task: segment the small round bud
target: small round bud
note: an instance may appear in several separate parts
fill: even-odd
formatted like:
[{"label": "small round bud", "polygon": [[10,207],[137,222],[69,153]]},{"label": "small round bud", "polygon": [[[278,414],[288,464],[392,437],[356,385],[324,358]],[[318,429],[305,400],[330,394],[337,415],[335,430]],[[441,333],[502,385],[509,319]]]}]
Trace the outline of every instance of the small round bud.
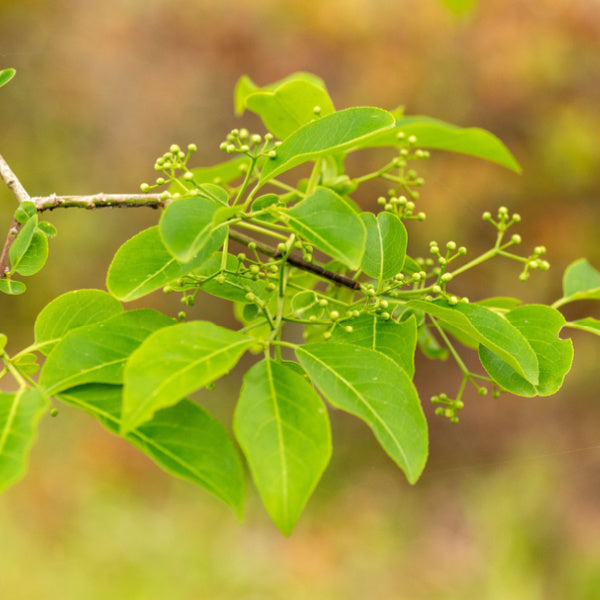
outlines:
[{"label": "small round bud", "polygon": [[147,183],[142,183],[140,186],[141,191],[145,193],[149,192],[150,190],[150,185]]},{"label": "small round bud", "polygon": [[334,310],[330,312],[330,317],[332,320],[336,320],[338,319],[340,315],[338,311],[336,310]]},{"label": "small round bud", "polygon": [[345,332],[350,333],[354,332],[353,331],[353,327],[349,325],[344,327]]},{"label": "small round bud", "polygon": [[511,242],[514,244],[520,244],[522,240],[521,236],[518,234],[513,234],[511,238]]},{"label": "small round bud", "polygon": [[254,274],[256,274],[260,272],[260,267],[257,265],[254,264],[249,267],[249,271]]},{"label": "small round bud", "polygon": [[246,301],[251,303],[255,301],[256,299],[256,295],[251,292],[249,292],[245,294],[245,299]]},{"label": "small round bud", "polygon": [[189,181],[193,180],[194,176],[192,172],[188,171],[184,174],[183,178],[187,181]]},{"label": "small round bud", "polygon": [[274,291],[277,287],[276,283],[270,282],[266,285],[266,289],[269,291]]},{"label": "small round bud", "polygon": [[448,298],[449,305],[450,304],[454,306],[454,305],[458,304],[459,300],[456,296],[452,296]]},{"label": "small round bud", "polygon": [[250,138],[251,143],[256,144],[257,144],[261,143],[262,139],[260,135],[256,134],[252,134]]},{"label": "small round bud", "polygon": [[457,244],[456,246],[456,242],[452,241],[448,241],[446,244],[446,248],[450,251],[452,251],[456,250]]},{"label": "small round bud", "polygon": [[457,252],[458,252],[459,255],[466,255],[467,251],[467,248],[464,246],[460,246],[462,247],[459,247]]},{"label": "small round bud", "polygon": [[445,273],[441,276],[441,280],[444,282],[448,282],[452,280],[453,279],[453,275],[450,273]]},{"label": "small round bud", "polygon": [[416,216],[419,221],[424,221],[426,218],[426,213],[422,212],[419,212]]},{"label": "small round bud", "polygon": [[218,274],[215,279],[217,282],[217,283],[221,284],[225,283],[226,279],[225,275],[222,273]]},{"label": "small round bud", "polygon": [[176,144],[172,144],[170,147],[170,152],[172,153],[176,153],[180,152],[180,147]]},{"label": "small round bud", "polygon": [[316,116],[320,116],[322,110],[320,106],[314,106],[313,108],[313,112],[315,115]]},{"label": "small round bud", "polygon": [[522,272],[519,276],[519,280],[524,281],[528,280],[529,278],[529,273],[525,272]]},{"label": "small round bud", "polygon": [[227,144],[226,148],[225,149],[228,154],[231,154],[235,152],[236,148],[237,147],[233,144]]},{"label": "small round bud", "polygon": [[381,206],[385,205],[387,202],[385,197],[381,197],[380,195],[377,200],[377,204]]},{"label": "small round bud", "polygon": [[488,391],[487,388],[481,387],[477,389],[479,396],[483,396],[487,395]]},{"label": "small round bud", "polygon": [[179,321],[181,321],[185,320],[187,315],[186,314],[184,311],[179,311],[177,317]]},{"label": "small round bud", "polygon": [[324,307],[326,307],[328,304],[329,303],[328,300],[323,298],[324,299],[320,299],[318,303],[319,303],[319,306]]},{"label": "small round bud", "polygon": [[408,137],[408,142],[413,145],[416,144],[417,140],[417,137],[413,135],[412,135]]},{"label": "small round bud", "polygon": [[247,139],[249,136],[249,132],[246,128],[242,128],[239,132],[239,138],[243,140]]},{"label": "small round bud", "polygon": [[487,221],[491,220],[492,216],[490,212],[489,211],[485,211],[482,215],[482,219],[485,221]]},{"label": "small round bud", "polygon": [[330,331],[325,331],[327,332],[324,332],[323,336],[326,340],[331,338],[332,334]]},{"label": "small round bud", "polygon": [[516,223],[518,223],[521,221],[521,217],[518,213],[514,213],[512,216],[512,221]]},{"label": "small round bud", "polygon": [[534,253],[539,256],[545,254],[546,252],[546,247],[544,246],[538,246],[534,248]]},{"label": "small round bud", "polygon": [[58,416],[58,410],[54,407],[53,406],[50,410],[50,415],[51,417],[55,417]]},{"label": "small round bud", "polygon": [[287,251],[287,247],[285,243],[282,242],[278,244],[277,247],[278,252],[283,253],[284,253]]},{"label": "small round bud", "polygon": [[190,153],[196,152],[197,150],[197,145],[193,143],[189,143],[191,144],[188,144],[187,148]]},{"label": "small round bud", "polygon": [[404,132],[403,131],[399,131],[396,135],[396,138],[399,140],[404,140],[406,136]]},{"label": "small round bud", "polygon": [[271,151],[267,152],[267,156],[270,158],[274,158],[278,155],[277,154],[275,150],[269,150]]},{"label": "small round bud", "polygon": [[383,312],[382,312],[380,316],[385,320],[389,320],[391,317],[389,313],[390,312],[385,311]]},{"label": "small round bud", "polygon": [[442,290],[441,286],[437,285],[434,285],[432,288],[432,292],[439,294]]}]

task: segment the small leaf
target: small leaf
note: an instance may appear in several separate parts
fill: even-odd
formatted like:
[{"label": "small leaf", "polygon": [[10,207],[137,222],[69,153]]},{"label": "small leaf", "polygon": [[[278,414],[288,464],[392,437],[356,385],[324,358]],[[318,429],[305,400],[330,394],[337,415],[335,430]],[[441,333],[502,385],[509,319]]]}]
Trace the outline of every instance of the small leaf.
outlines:
[{"label": "small leaf", "polygon": [[161,237],[158,225],[142,231],[124,243],[116,253],[109,268],[107,279],[107,287],[110,293],[122,301],[130,301],[146,295],[187,274],[202,264],[208,258],[203,251],[187,263],[179,262],[166,248]]},{"label": "small leaf", "polygon": [[122,313],[103,321],[71,330],[54,348],[47,358],[40,375],[40,383],[46,390],[48,394],[53,394],[84,383],[107,383],[122,384],[125,361],[147,336],[158,329],[171,325],[176,321],[152,309],[140,309]]},{"label": "small leaf", "polygon": [[307,501],[329,461],[331,454],[331,437],[327,412],[322,401],[309,382],[289,366],[269,360],[264,360],[251,368],[245,375],[240,397],[234,416],[234,431],[248,460],[253,477],[267,511],[284,535],[290,535]]},{"label": "small leaf", "polygon": [[244,75],[237,82],[234,93],[234,99],[235,115],[242,115],[247,107],[246,103],[249,96],[260,91],[273,91],[289,82],[296,81],[303,81],[308,82],[326,91],[326,86],[322,79],[311,73],[303,72],[297,72],[261,88],[254,83],[248,76]]},{"label": "small leaf", "polygon": [[407,232],[402,222],[396,215],[386,212],[379,213],[376,218],[373,213],[364,212],[360,216],[367,229],[367,240],[361,268],[367,275],[376,279],[381,282],[401,272],[404,264],[407,244]]},{"label": "small leaf", "polygon": [[122,414],[122,431],[127,432],[150,419],[156,410],[172,405],[188,394],[211,383],[228,372],[237,362],[246,349],[254,342],[252,338],[208,322],[194,321],[175,325],[153,334],[132,354],[125,369],[125,384]]},{"label": "small leaf", "polygon": [[324,309],[319,303],[319,301],[314,291],[310,290],[303,290],[294,295],[291,300],[291,307],[296,317],[302,319],[308,319],[312,317],[318,319],[323,315]]},{"label": "small leaf", "polygon": [[[333,113],[335,109],[327,91],[320,86],[305,80],[293,80],[282,84],[273,91],[261,90],[250,94],[246,97],[245,104],[247,108],[261,117],[266,128],[277,137],[283,140],[296,130],[303,125],[312,121],[318,117]],[[315,114],[315,107],[319,107],[321,113]]]},{"label": "small leaf", "polygon": [[386,320],[371,314],[363,314],[358,317],[344,321],[344,326],[352,326],[352,332],[346,332],[343,327],[337,327],[334,331],[330,341],[352,344],[369,348],[381,352],[390,358],[412,378],[414,374],[414,357],[417,341],[417,333],[416,318],[413,316],[400,324],[390,319]]},{"label": "small leaf", "polygon": [[37,214],[29,217],[18,233],[13,243],[10,248],[9,256],[13,271],[27,251],[31,243],[37,228],[38,220]]},{"label": "small leaf", "polygon": [[29,451],[36,437],[37,425],[41,417],[48,409],[48,404],[43,394],[38,389],[20,390],[14,393],[0,393],[0,491],[20,480],[26,472]]},{"label": "small leaf", "polygon": [[296,205],[286,213],[289,217],[289,225],[302,237],[314,246],[353,269],[359,269],[364,250],[366,238],[366,228],[358,215],[345,203],[343,199],[330,189],[320,187],[312,194]]},{"label": "small leaf", "polygon": [[0,87],[4,86],[6,84],[15,76],[16,72],[17,71],[13,68],[9,68],[1,70],[0,71]]},{"label": "small leaf", "polygon": [[421,148],[427,148],[445,150],[469,155],[496,163],[518,173],[523,171],[514,157],[502,142],[495,136],[486,130],[478,128],[462,128],[433,118],[422,116],[410,116],[399,119],[396,123],[396,127],[368,140],[363,147],[388,146],[395,146],[399,144],[398,134],[404,134],[404,139],[414,135],[417,139],[416,145]]},{"label": "small leaf", "polygon": [[369,107],[358,107],[339,111],[302,126],[282,142],[276,151],[276,156],[265,163],[260,180],[261,185],[280,174],[304,162],[310,161],[335,152],[343,152],[358,148],[363,145],[376,133],[393,127],[395,120],[391,114],[381,109]]},{"label": "small leaf", "polygon": [[384,450],[405,473],[410,484],[416,482],[425,466],[428,450],[427,425],[415,387],[406,372],[388,357],[379,352],[364,347],[338,343],[317,343],[297,347],[296,354],[300,362],[324,396],[331,404],[360,418],[371,428]]},{"label": "small leaf", "polygon": [[12,270],[23,276],[30,276],[40,271],[46,263],[48,256],[48,237],[39,229],[36,230],[26,251],[17,262],[12,262]]},{"label": "small leaf", "polygon": [[600,336],[600,320],[595,319],[591,317],[588,317],[583,319],[577,320],[573,322],[567,323],[566,326],[573,328],[578,329],[592,333]]},{"label": "small leaf", "polygon": [[[200,485],[232,507],[241,516],[243,506],[244,482],[242,463],[233,443],[220,423],[202,408],[189,400],[185,399],[175,405],[156,412],[152,420],[131,431],[124,438],[147,455],[160,467],[170,474]],[[99,420],[112,433],[118,434],[120,427],[120,417],[122,398],[122,386],[99,384],[86,384],[61,393],[58,398],[87,412]]]},{"label": "small leaf", "polygon": [[47,355],[54,347],[69,331],[82,326],[103,321],[123,312],[122,304],[109,294],[100,290],[88,289],[68,292],[58,297],[45,306],[37,316],[34,327],[35,340],[36,346],[44,345],[38,350]]},{"label": "small leaf", "polygon": [[565,271],[563,279],[563,291],[564,297],[569,299],[569,301],[587,299],[600,299],[600,272],[593,267],[586,259],[582,258],[575,261],[569,265]]},{"label": "small leaf", "polygon": [[37,362],[37,355],[33,353],[26,353],[12,359],[12,363],[19,371],[23,375],[32,375],[36,373],[40,368],[40,366]]},{"label": "small leaf", "polygon": [[26,290],[26,286],[23,282],[14,280],[7,277],[5,278],[0,278],[0,291],[7,294],[12,295],[18,295],[24,293]]},{"label": "small leaf", "polygon": [[565,376],[570,371],[573,355],[573,346],[571,340],[562,340],[558,338],[559,331],[567,324],[562,314],[549,306],[539,305],[524,305],[506,313],[506,319],[524,335],[535,352],[539,363],[539,383],[534,385],[527,381],[509,365],[486,347],[480,345],[479,354],[482,364],[490,376],[503,388],[510,392],[521,396],[530,397],[537,395],[544,396],[553,394],[560,389]]},{"label": "small leaf", "polygon": [[461,331],[469,337],[483,345],[504,360],[528,381],[534,385],[538,385],[539,367],[536,355],[529,343],[520,331],[504,318],[491,310],[475,304],[461,302],[453,307],[445,300],[428,301],[418,300],[408,301],[407,306],[420,310]]},{"label": "small leaf", "polygon": [[38,229],[44,233],[49,240],[57,235],[57,230],[55,226],[50,223],[45,221],[41,221],[38,225]]},{"label": "small leaf", "polygon": [[225,226],[213,232],[213,220],[216,212],[224,206],[220,203],[211,199],[200,197],[188,197],[169,203],[160,220],[160,231],[165,247],[178,261],[185,263],[196,257],[197,261],[199,254],[206,259],[223,244],[226,236],[226,230]]}]

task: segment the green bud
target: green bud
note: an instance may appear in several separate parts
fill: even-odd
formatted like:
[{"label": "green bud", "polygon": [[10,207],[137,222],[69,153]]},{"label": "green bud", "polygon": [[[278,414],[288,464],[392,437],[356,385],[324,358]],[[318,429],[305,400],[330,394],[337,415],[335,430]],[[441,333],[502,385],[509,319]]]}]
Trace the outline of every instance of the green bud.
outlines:
[{"label": "green bud", "polygon": [[331,338],[332,334],[330,331],[325,331],[327,332],[324,332],[323,336],[326,340]]},{"label": "green bud", "polygon": [[350,333],[354,332],[353,331],[353,327],[349,325],[344,327],[345,332]]},{"label": "green bud", "polygon": [[140,186],[141,191],[145,193],[149,192],[150,190],[151,189],[149,184],[147,183],[142,183]]},{"label": "green bud", "polygon": [[225,283],[226,279],[225,275],[222,273],[218,274],[215,279],[217,283],[221,284]]},{"label": "green bud", "polygon": [[452,241],[448,241],[446,244],[446,248],[450,251],[452,251],[456,250],[457,244],[456,246],[456,242]]},{"label": "green bud", "polygon": [[332,320],[336,320],[338,319],[340,315],[338,311],[336,310],[334,310],[330,312],[330,317]]},{"label": "green bud", "polygon": [[192,153],[197,151],[197,145],[193,143],[188,144],[188,148],[187,146],[189,152]]},{"label": "green bud", "polygon": [[183,177],[185,180],[190,181],[194,179],[194,176],[192,172],[189,171],[185,173]]},{"label": "green bud", "polygon": [[176,153],[180,152],[181,149],[180,148],[177,144],[172,144],[170,147],[170,152],[172,153]]},{"label": "green bud", "polygon": [[255,301],[256,299],[256,295],[251,292],[247,292],[249,293],[245,294],[245,299],[249,302],[251,303]]},{"label": "green bud", "polygon": [[514,244],[520,244],[522,240],[521,236],[518,234],[513,234],[511,238],[511,242]]}]

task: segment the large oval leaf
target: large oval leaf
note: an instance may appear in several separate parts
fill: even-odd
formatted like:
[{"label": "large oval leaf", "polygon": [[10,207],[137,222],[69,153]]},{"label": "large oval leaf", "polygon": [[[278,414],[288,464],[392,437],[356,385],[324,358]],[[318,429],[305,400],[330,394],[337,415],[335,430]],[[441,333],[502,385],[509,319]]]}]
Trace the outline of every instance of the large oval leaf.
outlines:
[{"label": "large oval leaf", "polygon": [[587,260],[582,258],[575,261],[569,265],[565,271],[563,278],[563,290],[564,300],[569,301],[588,299],[600,299],[600,272],[593,267]]},{"label": "large oval leaf", "polygon": [[386,452],[405,473],[409,482],[415,483],[424,469],[428,451],[427,425],[415,387],[406,372],[388,357],[379,352],[363,347],[340,343],[317,343],[297,347],[296,352],[298,359],[327,400],[336,407],[355,415],[367,423]]},{"label": "large oval leaf", "polygon": [[222,227],[213,233],[213,219],[216,212],[223,207],[221,203],[210,198],[197,196],[184,198],[171,202],[163,213],[160,222],[160,232],[166,248],[179,261],[185,264],[200,253],[206,258],[223,244],[226,236],[226,228]]},{"label": "large oval leaf", "polygon": [[506,313],[506,319],[524,335],[535,352],[539,363],[539,381],[535,386],[527,381],[508,364],[483,345],[479,347],[479,354],[482,364],[490,376],[504,389],[520,396],[531,397],[536,395],[545,396],[553,394],[559,390],[566,374],[570,371],[573,355],[573,346],[571,340],[560,340],[558,334],[566,322],[562,314],[549,306],[539,305],[525,305]]},{"label": "large oval leaf", "polygon": [[[157,411],[151,420],[128,433],[125,437],[128,441],[150,457],[154,462],[168,473],[200,485],[227,503],[241,516],[244,492],[243,469],[240,458],[231,440],[222,425],[201,407],[185,398],[173,406]],[[58,398],[87,412],[99,420],[112,433],[119,434],[122,397],[122,386],[101,384],[88,384],[60,393]]]},{"label": "large oval leaf", "polygon": [[288,211],[289,223],[293,230],[312,245],[353,269],[359,269],[365,247],[366,235],[366,229],[361,219],[343,199],[330,189],[319,187],[313,193]]},{"label": "large oval leaf", "polygon": [[123,312],[123,308],[120,302],[112,296],[104,291],[93,289],[85,289],[68,292],[58,297],[45,306],[37,316],[34,327],[35,341],[38,350],[45,354],[49,353],[52,349],[69,331],[85,325],[100,322]]},{"label": "large oval leaf", "polygon": [[409,116],[399,119],[396,123],[396,127],[367,141],[364,147],[383,146],[393,146],[398,144],[398,133],[404,133],[404,139],[410,136],[416,136],[418,147],[445,150],[473,156],[494,162],[518,173],[522,172],[521,167],[514,157],[506,147],[496,136],[481,128],[462,128],[439,120],[424,116]]},{"label": "large oval leaf", "polygon": [[378,108],[366,107],[360,107],[342,110],[326,116],[303,126],[290,135],[276,150],[276,157],[269,160],[263,168],[259,184],[263,184],[274,177],[300,164],[334,152],[342,152],[351,150],[363,144],[375,133],[393,127],[395,122],[394,117],[388,112]]},{"label": "large oval leaf", "polygon": [[373,213],[363,212],[360,216],[366,227],[367,235],[365,251],[362,261],[361,268],[367,275],[376,279],[380,282],[401,272],[405,259],[407,243],[407,232],[401,220],[394,214],[386,212],[379,213],[376,218]]},{"label": "large oval leaf", "polygon": [[343,322],[345,326],[351,326],[352,331],[348,333],[344,327],[337,327],[334,331],[330,341],[352,344],[369,348],[381,352],[390,358],[412,378],[414,374],[414,357],[417,341],[417,331],[416,318],[413,316],[400,324],[390,319],[386,320],[371,314],[363,314],[358,317]]},{"label": "large oval leaf", "polygon": [[125,384],[122,415],[122,432],[129,431],[151,418],[156,410],[174,404],[189,393],[209,384],[227,373],[237,362],[246,349],[254,342],[252,338],[209,322],[194,321],[179,324],[149,336],[141,346],[131,356],[125,369],[124,380]]},{"label": "large oval leaf", "polygon": [[462,302],[454,306],[450,305],[446,300],[441,299],[434,301],[415,300],[407,302],[407,306],[424,312],[439,319],[442,323],[461,331],[469,337],[485,346],[509,364],[522,376],[533,385],[537,385],[539,376],[539,367],[536,354],[523,334],[506,319],[493,311],[479,305]]},{"label": "large oval leaf", "polygon": [[66,335],[54,348],[46,360],[40,376],[40,383],[46,390],[48,394],[53,394],[81,384],[94,382],[122,384],[124,364],[129,356],[147,336],[156,330],[174,324],[174,320],[157,311],[149,309],[140,309],[119,314],[107,320],[77,328]]},{"label": "large oval leaf", "polygon": [[22,258],[27,251],[32,241],[33,237],[38,225],[38,219],[37,214],[35,214],[28,218],[21,228],[13,242],[9,251],[9,256],[13,272],[16,270]]},{"label": "large oval leaf", "polygon": [[48,403],[43,394],[37,389],[26,390],[22,389],[13,393],[0,393],[0,491],[20,480],[26,472],[29,451],[35,439],[38,422],[43,414],[48,410]]},{"label": "large oval leaf", "polygon": [[179,262],[166,248],[161,237],[158,226],[153,226],[137,234],[124,243],[116,253],[110,266],[107,277],[107,287],[110,293],[121,300],[128,301],[134,300],[160,288],[172,281],[190,272],[202,264],[211,254],[202,252],[187,263]]},{"label": "large oval leaf", "polygon": [[247,96],[245,103],[247,108],[260,116],[267,129],[277,137],[283,140],[300,127],[316,118],[314,107],[319,107],[321,116],[325,116],[334,112],[335,108],[327,92],[323,87],[309,81],[299,79],[286,82],[273,90],[261,90]]},{"label": "large oval leaf", "polygon": [[33,234],[31,241],[26,251],[16,262],[12,263],[12,270],[24,276],[30,276],[40,271],[46,263],[48,256],[48,238],[40,229],[36,229]]},{"label": "large oval leaf", "polygon": [[246,374],[234,417],[234,431],[248,460],[253,477],[267,511],[280,530],[287,536],[291,533],[308,499],[329,461],[331,453],[331,440],[328,416],[323,402],[305,377],[286,365],[265,359],[251,368]]}]

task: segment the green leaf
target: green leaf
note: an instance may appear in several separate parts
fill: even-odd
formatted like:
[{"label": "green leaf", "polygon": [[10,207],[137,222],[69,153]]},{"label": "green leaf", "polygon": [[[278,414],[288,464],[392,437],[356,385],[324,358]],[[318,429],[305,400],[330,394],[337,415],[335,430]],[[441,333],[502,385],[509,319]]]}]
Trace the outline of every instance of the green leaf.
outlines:
[{"label": "green leaf", "polygon": [[47,355],[54,347],[69,331],[82,326],[103,321],[123,312],[123,308],[120,302],[112,296],[104,291],[93,289],[85,289],[68,292],[54,299],[41,310],[36,319],[34,327],[35,342],[37,346],[44,345],[38,350]]},{"label": "green leaf", "polygon": [[[152,420],[133,430],[125,436],[126,440],[150,457],[156,464],[170,474],[200,485],[230,505],[241,516],[243,505],[244,487],[243,466],[234,445],[222,425],[202,408],[189,400],[185,399],[175,405],[156,412]],[[122,397],[122,386],[102,384],[86,384],[61,393],[59,399],[83,410],[95,417],[113,434],[119,434]]]},{"label": "green leaf", "polygon": [[503,312],[507,311],[512,310],[521,304],[521,300],[516,298],[508,297],[491,297],[476,302],[476,304],[492,309],[497,309]]},{"label": "green leaf", "polygon": [[476,6],[479,0],[439,0],[452,14],[459,16],[468,14],[472,12]]},{"label": "green leaf", "polygon": [[428,327],[421,327],[418,331],[418,345],[423,354],[428,358],[434,360],[447,360],[449,352],[447,348],[442,347],[438,341],[434,336]]},{"label": "green leaf", "polygon": [[475,304],[461,302],[453,307],[445,300],[428,301],[420,300],[408,301],[407,306],[420,310],[440,320],[442,324],[446,324],[461,331],[469,337],[483,345],[504,360],[528,381],[534,385],[538,385],[539,367],[535,352],[523,334],[506,319],[489,309]]},{"label": "green leaf", "polygon": [[50,223],[45,221],[41,221],[38,225],[38,229],[43,232],[45,236],[49,239],[54,238],[57,234],[57,230],[55,226]]},{"label": "green leaf", "polygon": [[27,353],[23,354],[20,354],[12,359],[12,363],[19,371],[23,375],[33,375],[39,370],[40,366],[37,362],[37,355],[34,353]]},{"label": "green leaf", "polygon": [[549,306],[541,305],[524,305],[506,313],[506,319],[524,335],[535,352],[539,363],[539,381],[536,386],[527,381],[509,365],[486,347],[480,345],[479,356],[482,364],[490,376],[503,388],[510,392],[521,396],[530,397],[537,395],[544,396],[553,394],[560,389],[565,376],[570,370],[573,357],[573,348],[571,340],[562,340],[557,336],[566,323],[562,314]]},{"label": "green leaf", "polygon": [[20,258],[17,262],[12,263],[12,270],[23,276],[30,276],[40,271],[45,264],[48,257],[48,239],[44,232],[39,229],[36,229],[26,252]]},{"label": "green leaf", "polygon": [[158,226],[153,226],[137,234],[122,245],[114,256],[107,275],[107,287],[110,293],[122,301],[130,301],[146,295],[187,274],[202,264],[208,258],[203,251],[187,263],[179,262],[166,248],[161,237]]},{"label": "green leaf", "polygon": [[563,278],[563,290],[564,298],[570,301],[588,299],[600,299],[600,272],[593,267],[586,259],[582,258],[570,264],[565,271]]},{"label": "green leaf", "polygon": [[371,314],[363,314],[355,318],[344,321],[344,325],[352,326],[352,331],[347,333],[343,327],[337,327],[334,331],[331,338],[332,342],[348,343],[369,348],[381,352],[390,358],[412,378],[414,374],[414,357],[417,341],[417,327],[414,315],[405,321],[398,323],[390,319],[386,320]]},{"label": "green leaf", "polygon": [[22,282],[10,279],[11,278],[0,278],[0,291],[7,294],[12,295],[18,295],[24,293],[26,290],[26,285]]},{"label": "green leaf", "polygon": [[17,71],[13,68],[6,68],[8,69],[4,69],[0,70],[0,87],[4,86],[6,84],[15,76],[16,72]]},{"label": "green leaf", "polygon": [[367,237],[365,251],[362,261],[361,268],[367,275],[376,279],[381,282],[401,272],[404,264],[407,244],[407,232],[402,222],[396,215],[386,212],[381,212],[375,217],[374,213],[363,212],[360,216],[367,229]]},{"label": "green leaf", "polygon": [[305,80],[293,80],[285,83],[273,91],[258,91],[247,96],[245,103],[247,108],[261,117],[266,128],[278,138],[284,139],[304,124],[311,122],[319,116],[315,114],[315,107],[320,107],[320,116],[325,116],[334,112],[335,108],[326,90],[322,87]]},{"label": "green leaf", "polygon": [[312,290],[303,290],[294,295],[291,300],[291,307],[296,317],[302,319],[308,319],[312,317],[316,319],[320,318],[323,315],[324,309],[320,304],[315,292]]},{"label": "green leaf", "polygon": [[151,418],[157,409],[174,404],[188,394],[211,383],[228,372],[237,362],[246,349],[254,342],[252,338],[209,322],[195,321],[178,324],[153,334],[132,354],[126,366],[124,377],[125,384],[122,415],[122,431],[127,432]]},{"label": "green leaf", "polygon": [[319,187],[316,191],[285,213],[289,218],[289,224],[295,232],[314,246],[353,269],[359,269],[365,246],[366,238],[366,228],[359,216],[353,211],[343,199],[330,189]]},{"label": "green leaf", "polygon": [[586,318],[567,323],[566,326],[573,328],[582,330],[600,336],[600,320],[589,317]]},{"label": "green leaf", "polygon": [[48,404],[43,394],[38,389],[20,390],[14,393],[0,393],[0,491],[20,480],[26,472],[29,451],[34,442],[37,430],[37,425],[41,417],[48,409]]},{"label": "green leaf", "polygon": [[428,450],[427,425],[415,387],[406,372],[391,359],[379,352],[363,347],[340,343],[317,343],[296,347],[296,353],[298,359],[327,400],[334,406],[355,415],[367,423],[386,452],[405,473],[410,484],[416,482],[425,466]]},{"label": "green leaf", "polygon": [[404,134],[404,139],[414,135],[417,139],[416,145],[421,148],[427,148],[443,150],[464,154],[487,160],[498,164],[518,173],[522,171],[521,167],[514,157],[506,147],[496,136],[481,128],[462,128],[433,118],[422,116],[410,116],[399,119],[396,123],[396,127],[368,140],[364,147],[387,146],[398,146],[398,134]]},{"label": "green leaf", "polygon": [[395,120],[391,114],[381,109],[369,107],[358,107],[339,111],[302,126],[282,142],[276,151],[276,157],[266,162],[261,174],[260,183],[261,185],[280,174],[304,162],[311,161],[331,153],[349,151],[363,145],[376,133],[393,127]]},{"label": "green leaf", "polygon": [[326,91],[326,86],[322,79],[311,73],[303,72],[297,72],[261,88],[254,83],[248,76],[244,75],[237,82],[234,93],[234,100],[235,114],[239,115],[243,114],[246,108],[246,102],[249,96],[261,91],[273,91],[291,81],[303,81],[308,82]]},{"label": "green leaf", "polygon": [[84,383],[107,383],[122,384],[125,361],[147,336],[159,329],[172,325],[176,321],[152,309],[140,309],[122,313],[103,321],[71,330],[54,348],[47,358],[40,376],[40,383],[50,395]]},{"label": "green leaf", "polygon": [[25,255],[32,242],[32,240],[37,228],[38,220],[37,213],[32,216],[30,216],[21,228],[10,248],[9,256],[13,271],[15,270],[23,256]]},{"label": "green leaf", "polygon": [[189,197],[180,199],[170,203],[164,211],[160,220],[160,231],[165,247],[179,261],[183,263],[189,262],[193,258],[200,260],[199,256],[206,259],[223,244],[226,236],[226,230],[225,226],[213,232],[213,219],[217,211],[224,206],[220,203],[211,199],[200,197]]},{"label": "green leaf", "polygon": [[289,366],[269,360],[264,360],[251,368],[246,374],[234,417],[234,431],[247,458],[255,482],[268,513],[284,535],[290,535],[307,501],[329,461],[331,454],[331,437],[328,417],[324,404],[309,382]]}]

